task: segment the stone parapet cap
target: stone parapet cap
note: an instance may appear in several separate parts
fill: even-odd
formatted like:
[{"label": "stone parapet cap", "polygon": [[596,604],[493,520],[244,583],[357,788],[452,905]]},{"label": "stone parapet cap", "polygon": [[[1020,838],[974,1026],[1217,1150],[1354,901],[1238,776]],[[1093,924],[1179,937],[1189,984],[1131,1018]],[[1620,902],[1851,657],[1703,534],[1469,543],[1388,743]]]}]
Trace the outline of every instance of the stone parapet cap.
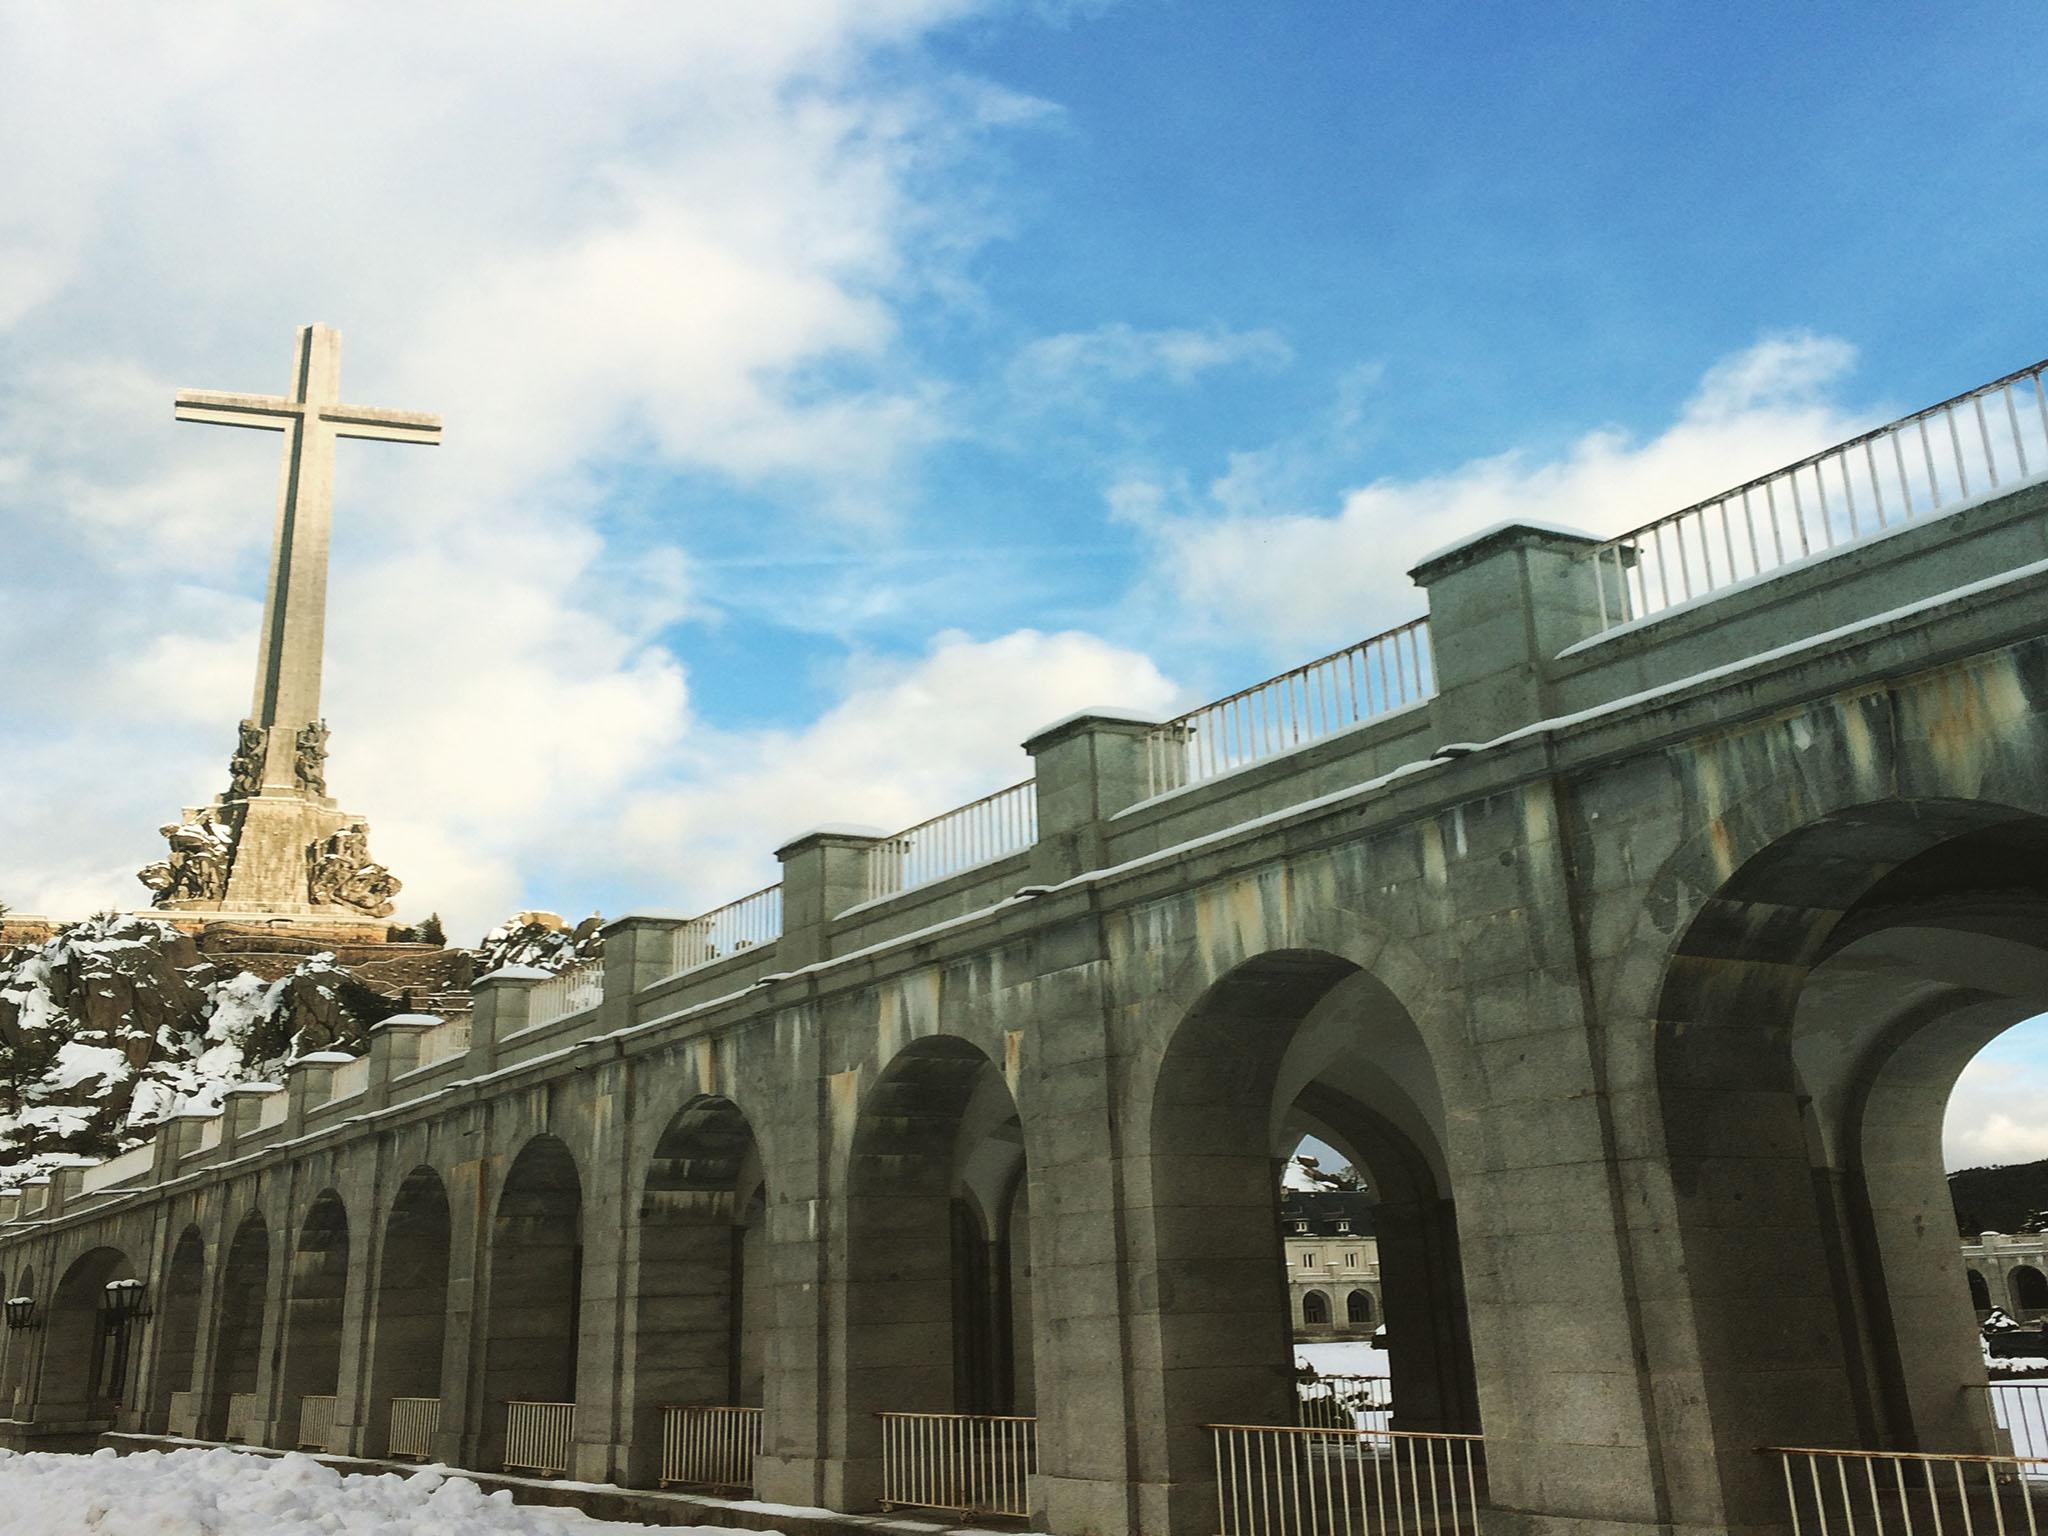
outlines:
[{"label": "stone parapet cap", "polygon": [[224,1091],[223,1098],[260,1097],[281,1093],[285,1091],[284,1085],[273,1083],[262,1083],[252,1082],[235,1084]]},{"label": "stone parapet cap", "polygon": [[1040,728],[1024,741],[1023,750],[1034,757],[1044,750],[1074,736],[1090,732],[1134,736],[1146,735],[1162,723],[1154,714],[1115,706],[1089,706]]},{"label": "stone parapet cap", "polygon": [[320,1051],[307,1054],[298,1058],[291,1064],[295,1067],[335,1067],[348,1065],[359,1058],[349,1053],[336,1051]]},{"label": "stone parapet cap", "polygon": [[554,979],[555,973],[535,967],[519,965],[507,965],[477,978],[471,984],[472,991],[494,986],[530,986]]},{"label": "stone parapet cap", "polygon": [[407,1032],[423,1032],[441,1027],[445,1021],[440,1016],[417,1013],[402,1013],[389,1016],[371,1027],[370,1033],[374,1034],[380,1031]]},{"label": "stone parapet cap", "polygon": [[1572,554],[1583,553],[1605,542],[1596,536],[1564,526],[1530,522],[1503,521],[1425,554],[1407,573],[1417,586],[1427,587],[1441,577],[1498,551],[1533,547],[1546,548]]},{"label": "stone parapet cap", "polygon": [[826,847],[848,847],[863,848],[888,840],[894,833],[874,827],[848,824],[828,824],[808,830],[787,841],[774,850],[776,859],[785,862],[812,849]]},{"label": "stone parapet cap", "polygon": [[630,913],[605,921],[599,927],[599,933],[607,937],[616,932],[623,932],[638,928],[672,929],[692,920],[697,914],[649,910]]}]

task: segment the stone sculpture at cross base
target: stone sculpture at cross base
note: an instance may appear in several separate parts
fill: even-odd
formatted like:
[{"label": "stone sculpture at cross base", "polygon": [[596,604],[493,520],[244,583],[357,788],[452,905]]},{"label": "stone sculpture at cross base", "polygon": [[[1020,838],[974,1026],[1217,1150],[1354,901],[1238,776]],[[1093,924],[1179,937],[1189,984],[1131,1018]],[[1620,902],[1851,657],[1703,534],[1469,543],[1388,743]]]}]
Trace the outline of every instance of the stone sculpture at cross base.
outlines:
[{"label": "stone sculpture at cross base", "polygon": [[184,391],[176,399],[176,418],[281,432],[286,442],[251,714],[240,723],[226,791],[163,828],[168,855],[138,873],[152,893],[152,915],[195,927],[218,922],[307,925],[349,936],[381,938],[401,883],[369,854],[367,823],[327,795],[326,766],[329,732],[319,709],[335,441],[342,437],[434,444],[441,424],[431,416],[339,403],[339,337],[330,327],[315,325],[299,330],[290,393],[279,397]]}]

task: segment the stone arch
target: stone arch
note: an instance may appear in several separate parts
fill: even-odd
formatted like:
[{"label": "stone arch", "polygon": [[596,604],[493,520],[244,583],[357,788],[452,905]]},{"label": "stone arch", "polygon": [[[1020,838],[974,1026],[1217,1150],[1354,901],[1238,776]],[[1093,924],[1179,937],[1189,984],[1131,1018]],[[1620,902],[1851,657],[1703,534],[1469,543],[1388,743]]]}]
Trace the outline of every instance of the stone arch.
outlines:
[{"label": "stone arch", "polygon": [[760,1150],[750,1120],[731,1098],[699,1093],[672,1114],[650,1156],[638,1202],[633,1321],[632,1482],[648,1481],[657,1472],[662,1410],[682,1406],[762,1406],[766,1335],[770,1314],[765,1239],[766,1195]]},{"label": "stone arch", "polygon": [[[29,1406],[33,1377],[30,1368],[31,1345],[29,1333],[8,1329],[6,1333],[6,1352],[0,1364],[0,1410],[6,1410],[10,1417],[21,1419],[29,1417]],[[25,1296],[41,1305],[43,1300],[35,1294],[35,1271],[32,1265],[24,1265],[7,1293],[8,1297]]]},{"label": "stone arch", "polygon": [[44,1423],[71,1426],[112,1420],[131,1394],[134,1322],[124,1328],[113,1323],[106,1306],[106,1286],[115,1280],[136,1278],[132,1264],[120,1249],[103,1245],[86,1251],[66,1268],[53,1293],[48,1317],[38,1398],[38,1419]]},{"label": "stone arch", "polygon": [[582,1181],[570,1148],[556,1135],[542,1131],[525,1142],[509,1168],[493,1217],[490,1242],[490,1278],[478,1440],[483,1467],[501,1466],[505,1449],[506,1403],[510,1401],[574,1402],[576,1398],[583,1274]]},{"label": "stone arch", "polygon": [[2014,1266],[2007,1276],[2008,1292],[2015,1317],[2026,1320],[2037,1314],[2048,1312],[2048,1279],[2039,1268],[2025,1264]]},{"label": "stone arch", "polygon": [[1988,1283],[1985,1277],[1978,1269],[1971,1267],[1966,1272],[1967,1282],[1973,1309],[1980,1314],[1987,1314],[1992,1308],[1993,1304]]},{"label": "stone arch", "polygon": [[2048,1005],[2048,818],[1983,802],[1889,800],[1819,815],[1758,848],[1733,822],[1715,864],[1721,875],[1678,927],[1654,1002],[1657,1123],[1675,1202],[1673,1228],[1695,1298],[1690,1313],[1706,1411],[1716,1424],[1717,1466],[1687,1476],[1717,1502],[1698,1516],[1703,1523],[1777,1520],[1781,1493],[1736,1446],[1795,1443],[1951,1451],[1992,1448],[1959,1387],[1984,1379],[1955,1243],[1925,1236],[1954,1230],[1940,1150],[1941,1118],[1957,1074],[1989,1039]]},{"label": "stone arch", "polygon": [[175,1242],[155,1307],[158,1314],[155,1369],[153,1375],[152,1421],[176,1434],[195,1434],[197,1425],[169,1426],[171,1395],[193,1389],[205,1274],[205,1243],[198,1225],[188,1223]]},{"label": "stone arch", "polygon": [[212,1380],[202,1418],[204,1438],[225,1439],[230,1396],[257,1391],[262,1357],[269,1260],[268,1227],[260,1211],[250,1211],[236,1227],[222,1270],[222,1279],[217,1297]]},{"label": "stone arch", "polygon": [[1346,1299],[1346,1325],[1353,1328],[1370,1328],[1376,1324],[1376,1308],[1370,1292],[1360,1287],[1350,1291]]},{"label": "stone arch", "polygon": [[1320,1290],[1309,1290],[1303,1294],[1301,1302],[1302,1320],[1305,1327],[1327,1329],[1333,1325],[1330,1298]]},{"label": "stone arch", "polygon": [[445,1186],[437,1170],[419,1165],[403,1178],[387,1215],[379,1254],[370,1353],[371,1379],[365,1425],[367,1454],[378,1455],[390,1450],[393,1399],[437,1399],[441,1397],[451,1244],[451,1214]]},{"label": "stone arch", "polygon": [[315,1196],[300,1224],[291,1257],[284,1318],[278,1429],[279,1443],[326,1451],[324,1435],[316,1445],[301,1435],[304,1399],[333,1396],[337,1393],[349,1266],[350,1230],[345,1204],[338,1192],[329,1187]]},{"label": "stone arch", "polygon": [[930,1033],[903,1046],[878,1074],[856,1111],[847,1170],[846,1287],[838,1318],[850,1478],[865,1487],[876,1472],[880,1430],[874,1414],[884,1411],[1008,1412],[1014,1407],[1018,1380],[1029,1378],[1032,1340],[1011,1333],[1017,1311],[1009,1294],[1018,1216],[1028,1217],[1027,1162],[1021,1120],[1003,1074],[982,1048],[959,1036]]},{"label": "stone arch", "polygon": [[1400,1428],[1477,1429],[1477,1411],[1452,1202],[1445,1102],[1434,1050],[1417,1019],[1377,975],[1328,950],[1283,949],[1244,960],[1207,988],[1170,1033],[1152,1086],[1145,1168],[1158,1289],[1145,1324],[1157,1329],[1160,1367],[1139,1382],[1140,1414],[1162,1428],[1138,1447],[1145,1481],[1167,1484],[1169,1530],[1192,1529],[1215,1518],[1213,1453],[1204,1424],[1291,1424],[1294,1386],[1283,1246],[1279,1230],[1278,1167],[1303,1133],[1312,1133],[1349,1155],[1372,1186],[1383,1277],[1413,1300],[1413,1329],[1391,1356]]}]

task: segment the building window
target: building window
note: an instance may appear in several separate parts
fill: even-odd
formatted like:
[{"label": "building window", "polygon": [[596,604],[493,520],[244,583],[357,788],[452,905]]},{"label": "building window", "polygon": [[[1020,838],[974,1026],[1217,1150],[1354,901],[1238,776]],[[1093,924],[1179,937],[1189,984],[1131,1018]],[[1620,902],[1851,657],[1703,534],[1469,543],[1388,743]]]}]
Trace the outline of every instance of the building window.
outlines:
[{"label": "building window", "polygon": [[1304,1251],[1301,1256],[1300,1263],[1303,1268],[1315,1268],[1317,1264],[1317,1254],[1312,1251]]},{"label": "building window", "polygon": [[1359,1266],[1359,1255],[1355,1252],[1347,1252],[1344,1257],[1345,1267],[1355,1269]]},{"label": "building window", "polygon": [[1310,1292],[1304,1297],[1302,1311],[1304,1325],[1314,1327],[1327,1327],[1330,1323],[1331,1317],[1329,1299],[1320,1292]]}]

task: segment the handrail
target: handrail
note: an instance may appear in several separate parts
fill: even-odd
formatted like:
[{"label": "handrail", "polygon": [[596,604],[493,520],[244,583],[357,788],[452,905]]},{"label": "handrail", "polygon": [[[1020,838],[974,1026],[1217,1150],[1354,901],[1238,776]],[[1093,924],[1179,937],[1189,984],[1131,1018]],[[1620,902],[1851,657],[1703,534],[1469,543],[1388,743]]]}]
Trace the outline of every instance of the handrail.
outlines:
[{"label": "handrail", "polygon": [[1030,847],[1037,839],[1036,780],[1026,779],[907,828],[877,843],[868,852],[867,899],[878,900],[996,860]]},{"label": "handrail", "polygon": [[1435,691],[1435,668],[1427,614],[1342,648],[1162,723],[1148,734],[1149,792],[1155,796],[1291,750],[1430,697]]},{"label": "handrail", "polygon": [[552,1022],[597,1006],[603,1001],[604,989],[603,963],[601,959],[586,959],[578,962],[568,969],[533,987],[529,1000],[528,1022],[530,1026]]},{"label": "handrail", "polygon": [[[2001,456],[2008,460],[2009,483],[2017,485],[2048,476],[2048,360],[2041,361],[1657,518],[1600,544],[1586,554],[1595,565],[1603,631],[1735,585],[1821,552],[1850,544],[1971,497],[1973,471],[1983,489],[2002,489]],[[1947,440],[1938,450],[1927,429],[1939,417]],[[1968,406],[1975,434],[1957,427],[1957,411]],[[2024,412],[2014,391],[2025,383],[2033,387]],[[1995,396],[2003,407],[2003,421],[1995,404],[1988,418],[1985,407]],[[1823,471],[1832,467],[1834,489]]]},{"label": "handrail", "polygon": [[773,942],[782,934],[782,887],[779,882],[712,909],[679,925],[674,933],[673,974],[690,970],[746,949]]}]

